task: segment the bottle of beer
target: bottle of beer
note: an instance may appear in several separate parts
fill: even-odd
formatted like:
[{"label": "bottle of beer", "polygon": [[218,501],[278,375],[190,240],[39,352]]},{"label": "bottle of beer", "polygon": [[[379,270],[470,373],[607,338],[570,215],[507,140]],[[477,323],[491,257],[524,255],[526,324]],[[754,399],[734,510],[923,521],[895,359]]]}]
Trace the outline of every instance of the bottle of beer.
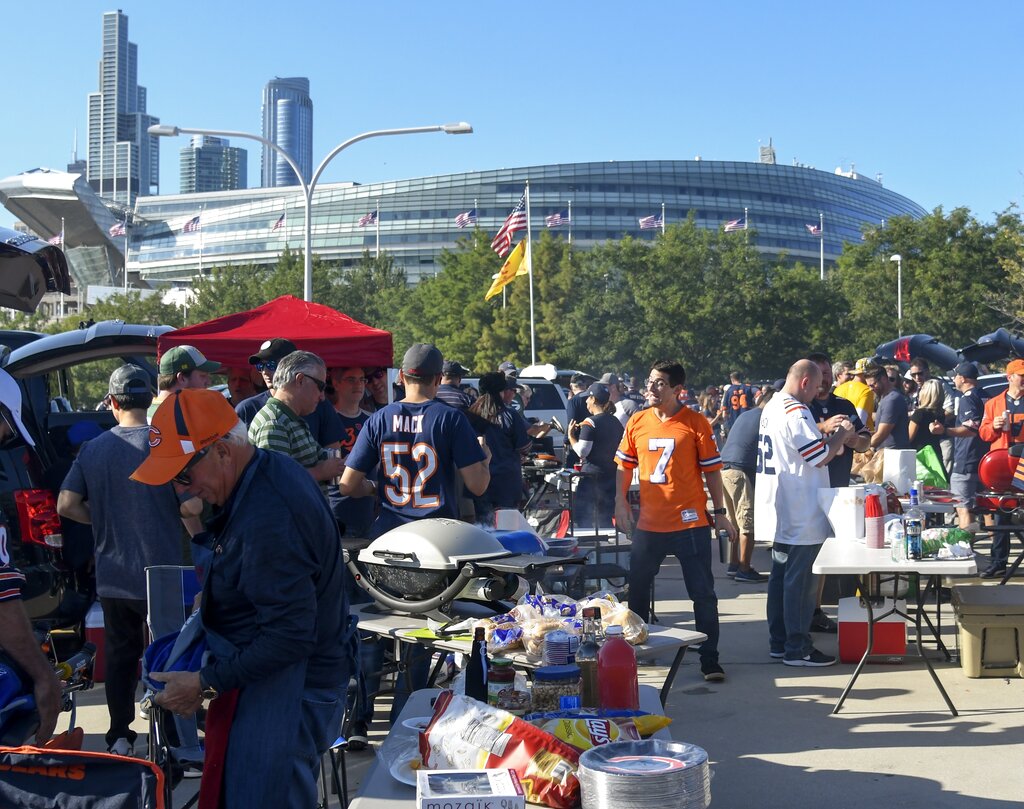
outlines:
[{"label": "bottle of beer", "polygon": [[474,631],[474,637],[469,658],[466,669],[465,690],[466,696],[487,703],[487,646],[485,636],[485,629],[477,626]]},{"label": "bottle of beer", "polygon": [[600,695],[598,685],[598,658],[599,648],[596,638],[595,617],[600,614],[598,607],[588,607],[583,610],[583,637],[576,652],[575,661],[580,670],[581,676],[581,689],[580,693],[581,707],[585,709],[597,709],[600,705]]}]

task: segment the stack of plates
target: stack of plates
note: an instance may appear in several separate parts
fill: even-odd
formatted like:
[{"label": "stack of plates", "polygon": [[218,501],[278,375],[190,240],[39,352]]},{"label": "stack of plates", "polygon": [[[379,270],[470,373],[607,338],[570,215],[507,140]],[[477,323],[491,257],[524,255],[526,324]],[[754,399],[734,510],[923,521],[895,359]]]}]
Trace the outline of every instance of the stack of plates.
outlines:
[{"label": "stack of plates", "polygon": [[565,665],[575,661],[575,654],[579,644],[579,637],[560,630],[555,630],[547,634],[544,639],[543,658],[544,665]]},{"label": "stack of plates", "polygon": [[589,809],[663,809],[668,806],[690,809],[706,809],[711,802],[710,775],[706,750],[691,744],[651,739],[642,741],[616,742],[592,748],[581,755],[577,775],[581,785],[582,804]]}]

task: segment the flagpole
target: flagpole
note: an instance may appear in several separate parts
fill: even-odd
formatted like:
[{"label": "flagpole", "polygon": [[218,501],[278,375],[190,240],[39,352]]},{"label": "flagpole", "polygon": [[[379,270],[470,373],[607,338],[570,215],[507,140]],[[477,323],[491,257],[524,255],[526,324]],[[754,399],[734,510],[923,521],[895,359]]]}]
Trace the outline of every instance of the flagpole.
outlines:
[{"label": "flagpole", "polygon": [[568,224],[569,228],[568,233],[568,244],[571,248],[572,240],[572,223],[573,219],[572,214],[572,200],[568,200],[568,217],[569,221]]},{"label": "flagpole", "polygon": [[749,225],[749,221],[748,208],[744,206],[744,231],[748,230]]},{"label": "flagpole", "polygon": [[[65,242],[65,221],[64,217],[61,217],[60,246],[62,251],[66,251]],[[60,317],[63,318],[65,313],[65,300],[63,290],[60,293]],[[77,140],[77,130],[76,132],[76,142]]]},{"label": "flagpole", "polygon": [[825,281],[824,258],[824,241],[823,218],[823,212],[819,212],[819,229],[820,251],[820,280]]},{"label": "flagpole", "polygon": [[376,258],[379,259],[380,249],[380,202],[378,198],[376,202],[375,229],[376,231]]},{"label": "flagpole", "polygon": [[533,276],[531,240],[532,236],[530,209],[530,203],[529,182],[527,179],[525,189],[527,236],[526,259],[528,263],[530,314],[531,363],[531,365],[536,365],[536,347],[535,332],[534,309],[534,299]]},{"label": "flagpole", "polygon": [[203,207],[201,204],[197,225],[200,236],[199,237],[199,275],[202,276],[203,272],[203,260],[204,238],[201,219],[203,211]]}]

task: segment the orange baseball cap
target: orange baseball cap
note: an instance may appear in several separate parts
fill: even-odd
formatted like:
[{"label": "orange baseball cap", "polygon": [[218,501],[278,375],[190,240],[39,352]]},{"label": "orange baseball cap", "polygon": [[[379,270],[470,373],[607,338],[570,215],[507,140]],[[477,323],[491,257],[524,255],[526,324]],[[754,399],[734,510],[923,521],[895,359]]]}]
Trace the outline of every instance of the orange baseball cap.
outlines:
[{"label": "orange baseball cap", "polygon": [[1006,375],[1015,374],[1024,374],[1024,359],[1015,359],[1007,364],[1006,371]]},{"label": "orange baseball cap", "polygon": [[168,482],[184,469],[197,453],[225,436],[239,421],[235,411],[220,392],[206,389],[185,389],[171,395],[161,403],[152,418],[149,435],[149,456],[130,477],[139,482],[150,485],[161,485]]}]

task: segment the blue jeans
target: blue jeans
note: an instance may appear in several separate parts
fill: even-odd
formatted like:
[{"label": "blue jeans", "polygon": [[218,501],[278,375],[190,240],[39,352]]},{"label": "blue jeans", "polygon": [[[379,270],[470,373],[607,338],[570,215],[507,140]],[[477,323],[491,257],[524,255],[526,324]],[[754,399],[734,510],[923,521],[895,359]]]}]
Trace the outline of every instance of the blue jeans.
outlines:
[{"label": "blue jeans", "polygon": [[822,545],[797,545],[775,542],[772,553],[772,566],[768,584],[767,613],[771,650],[775,652],[782,651],[786,659],[801,659],[810,653],[812,646],[810,626],[816,602],[818,577],[812,573],[812,565]]},{"label": "blue jeans", "polygon": [[707,640],[701,644],[700,657],[702,664],[718,663],[719,616],[711,564],[711,530],[707,526],[671,532],[655,532],[637,529],[633,534],[630,560],[628,607],[646,622],[650,619],[650,602],[654,580],[664,559],[670,555],[676,556],[680,564],[687,593],[693,603],[695,630],[707,635]]}]

